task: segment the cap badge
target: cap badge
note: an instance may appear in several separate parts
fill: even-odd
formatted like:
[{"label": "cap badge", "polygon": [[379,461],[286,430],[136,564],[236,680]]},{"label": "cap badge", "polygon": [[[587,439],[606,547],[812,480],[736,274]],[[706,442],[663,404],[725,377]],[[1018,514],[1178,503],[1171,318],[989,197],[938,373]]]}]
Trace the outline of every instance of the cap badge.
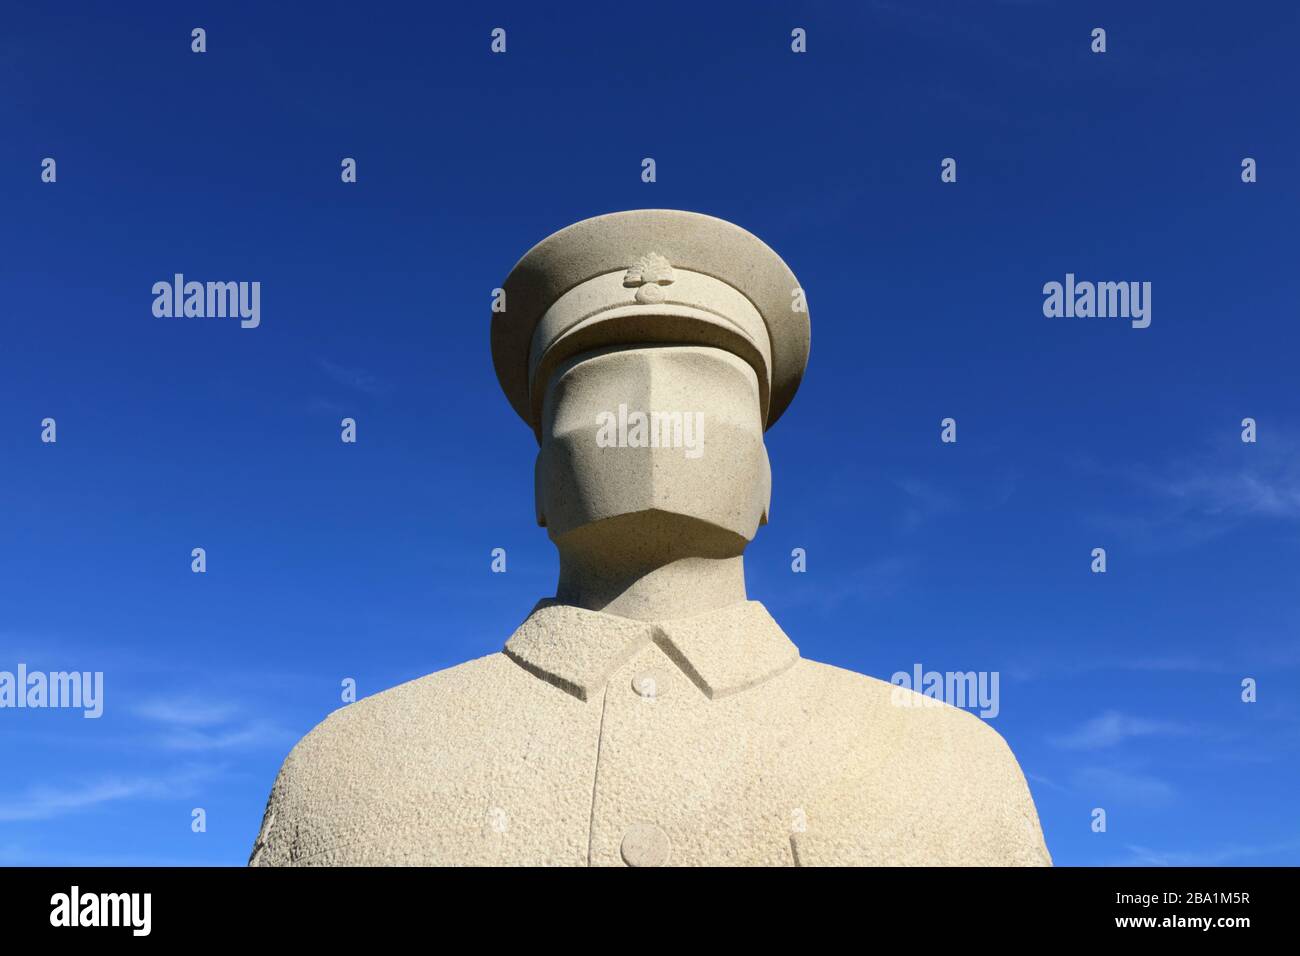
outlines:
[{"label": "cap badge", "polygon": [[672,284],[675,280],[674,270],[666,258],[656,253],[650,253],[637,259],[628,270],[623,281],[624,287],[637,288],[636,301],[642,304],[653,304],[663,301],[665,294],[663,287]]}]

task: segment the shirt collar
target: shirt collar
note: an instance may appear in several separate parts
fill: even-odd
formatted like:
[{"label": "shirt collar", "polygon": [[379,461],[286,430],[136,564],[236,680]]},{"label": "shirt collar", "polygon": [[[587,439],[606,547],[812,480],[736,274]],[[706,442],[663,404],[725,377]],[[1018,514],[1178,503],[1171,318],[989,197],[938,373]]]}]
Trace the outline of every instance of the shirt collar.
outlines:
[{"label": "shirt collar", "polygon": [[799,656],[798,650],[759,601],[745,601],[692,617],[644,622],[548,600],[541,601],[505,644],[504,652],[528,671],[580,699],[589,700],[603,688],[614,671],[653,641],[709,699],[716,699],[745,690],[770,679],[793,665]]}]

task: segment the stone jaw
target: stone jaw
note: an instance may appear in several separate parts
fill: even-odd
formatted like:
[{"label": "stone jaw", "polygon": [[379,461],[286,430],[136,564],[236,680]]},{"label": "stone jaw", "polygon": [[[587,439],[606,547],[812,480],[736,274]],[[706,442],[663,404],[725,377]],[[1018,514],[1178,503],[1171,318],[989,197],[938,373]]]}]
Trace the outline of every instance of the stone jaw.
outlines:
[{"label": "stone jaw", "polygon": [[[553,375],[544,406],[542,443],[537,466],[539,517],[555,540],[581,526],[629,514],[644,514],[647,526],[672,524],[674,514],[728,533],[743,548],[765,518],[770,492],[770,467],[762,437],[757,381],[751,366],[730,353],[704,347],[659,347],[606,351],[575,357]],[[631,412],[682,416],[682,444],[665,447],[602,447],[598,442],[598,414],[619,415],[620,405]],[[703,426],[701,434],[688,435],[687,415]],[[657,437],[677,436],[660,417]],[[695,451],[684,446],[688,438],[699,439]],[[681,527],[689,533],[691,521]]]}]

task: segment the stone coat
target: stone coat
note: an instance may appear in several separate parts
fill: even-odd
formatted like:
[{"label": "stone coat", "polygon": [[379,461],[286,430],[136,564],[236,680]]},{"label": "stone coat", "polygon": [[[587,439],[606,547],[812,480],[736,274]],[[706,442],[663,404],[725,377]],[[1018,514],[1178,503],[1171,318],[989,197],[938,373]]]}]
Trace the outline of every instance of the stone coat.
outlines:
[{"label": "stone coat", "polygon": [[544,600],[510,638],[503,651],[434,673],[354,703],[331,714],[292,749],[275,781],[250,865],[1051,865],[1032,799],[1016,760],[1001,736],[976,716],[950,706],[899,706],[914,693],[844,669],[804,659],[760,603],[749,601],[694,617],[646,623]]}]

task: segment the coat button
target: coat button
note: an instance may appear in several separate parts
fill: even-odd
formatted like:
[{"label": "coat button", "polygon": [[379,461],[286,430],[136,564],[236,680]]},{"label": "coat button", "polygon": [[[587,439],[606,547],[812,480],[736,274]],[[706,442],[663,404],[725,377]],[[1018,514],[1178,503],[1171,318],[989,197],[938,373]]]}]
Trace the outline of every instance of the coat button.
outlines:
[{"label": "coat button", "polygon": [[646,823],[637,823],[627,828],[621,844],[621,854],[624,861],[629,867],[643,867],[662,866],[667,863],[670,852],[670,841],[664,830],[654,824]]},{"label": "coat button", "polygon": [[632,681],[632,689],[641,697],[651,701],[658,700],[664,696],[668,687],[668,683],[662,672],[657,670],[649,670],[637,674]]}]

